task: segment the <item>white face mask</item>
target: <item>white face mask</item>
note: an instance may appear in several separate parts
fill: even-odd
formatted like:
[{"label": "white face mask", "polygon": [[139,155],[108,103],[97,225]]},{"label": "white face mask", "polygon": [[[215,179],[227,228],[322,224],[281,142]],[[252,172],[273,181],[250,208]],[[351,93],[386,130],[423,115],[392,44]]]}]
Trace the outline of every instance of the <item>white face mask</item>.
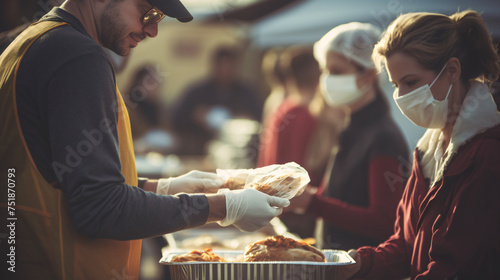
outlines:
[{"label": "white face mask", "polygon": [[348,105],[360,99],[367,90],[358,89],[356,82],[356,74],[340,75],[334,75],[322,74],[320,80],[320,84],[321,90],[326,101],[330,106],[335,106]]},{"label": "white face mask", "polygon": [[396,103],[403,114],[414,123],[419,126],[426,128],[440,129],[445,127],[447,121],[448,109],[448,97],[453,85],[451,83],[445,99],[441,101],[435,100],[430,89],[434,83],[435,83],[446,67],[446,63],[445,65],[430,86],[427,84],[422,86],[403,96],[398,97],[398,89],[395,89],[393,97]]}]

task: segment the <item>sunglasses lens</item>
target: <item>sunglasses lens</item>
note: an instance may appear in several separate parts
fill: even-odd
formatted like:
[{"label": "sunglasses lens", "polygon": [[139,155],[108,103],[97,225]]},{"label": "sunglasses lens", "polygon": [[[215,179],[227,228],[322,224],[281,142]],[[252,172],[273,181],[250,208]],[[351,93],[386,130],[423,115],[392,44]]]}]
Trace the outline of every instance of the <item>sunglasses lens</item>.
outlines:
[{"label": "sunglasses lens", "polygon": [[143,23],[145,24],[149,24],[156,23],[162,20],[162,19],[166,16],[154,9],[152,9],[146,13],[143,18]]}]

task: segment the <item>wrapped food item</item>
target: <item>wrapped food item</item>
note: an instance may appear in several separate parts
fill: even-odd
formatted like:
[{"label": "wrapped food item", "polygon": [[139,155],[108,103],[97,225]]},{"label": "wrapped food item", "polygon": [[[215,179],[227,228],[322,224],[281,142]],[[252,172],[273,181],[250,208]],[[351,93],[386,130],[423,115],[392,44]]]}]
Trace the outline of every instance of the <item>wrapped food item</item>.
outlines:
[{"label": "wrapped food item", "polygon": [[291,162],[284,164],[277,164],[254,169],[237,169],[233,170],[227,169],[218,169],[217,173],[225,182],[223,188],[235,189],[244,188],[252,188],[270,195],[290,199],[301,194],[310,181],[307,171],[299,165],[293,162]]},{"label": "wrapped food item", "polygon": [[187,254],[177,256],[171,260],[173,261],[171,262],[226,262],[226,260],[219,256],[213,253],[212,249],[210,248],[204,250],[204,252],[199,251],[195,250]]},{"label": "wrapped food item", "polygon": [[249,175],[249,170],[252,170],[250,169],[235,169],[233,170],[229,169],[223,170],[225,169],[219,169],[218,168],[217,173],[225,182],[222,188],[227,188],[231,190],[239,189],[243,189],[245,186],[247,179]]},{"label": "wrapped food item", "polygon": [[325,255],[321,251],[306,243],[282,236],[272,236],[264,240],[255,242],[249,245],[246,250],[244,256],[244,261],[247,262],[270,261],[301,261],[322,262],[326,261]]}]

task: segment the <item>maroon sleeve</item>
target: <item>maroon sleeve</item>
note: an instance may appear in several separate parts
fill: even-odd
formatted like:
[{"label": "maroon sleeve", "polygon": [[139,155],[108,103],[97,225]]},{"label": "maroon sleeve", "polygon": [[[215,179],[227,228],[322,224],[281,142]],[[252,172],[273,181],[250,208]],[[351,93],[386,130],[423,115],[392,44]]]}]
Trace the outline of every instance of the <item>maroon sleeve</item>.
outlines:
[{"label": "maroon sleeve", "polygon": [[325,197],[321,195],[322,189],[313,197],[308,210],[316,215],[321,217],[327,222],[349,231],[375,239],[384,240],[393,233],[393,229],[397,206],[404,188],[402,181],[394,182],[387,180],[385,174],[389,173],[394,174],[399,174],[399,168],[400,164],[397,159],[386,155],[381,155],[372,159],[369,166],[369,206],[365,207],[355,206],[334,198]]},{"label": "maroon sleeve", "polygon": [[293,161],[300,165],[304,165],[304,158],[310,137],[315,128],[315,120],[310,114],[307,108],[302,106],[291,107],[290,101],[285,101],[286,103],[282,104],[274,114],[269,118],[260,137],[260,150],[257,164],[259,167],[274,164],[282,164]]},{"label": "maroon sleeve", "polygon": [[315,122],[313,118],[306,107],[297,107],[289,111],[289,112],[282,121],[280,127],[278,135],[276,161],[277,164],[282,164],[293,161],[302,166],[304,165],[306,150],[307,149],[309,140],[315,128]]},{"label": "maroon sleeve", "polygon": [[285,105],[281,104],[278,109],[273,112],[263,124],[262,132],[260,133],[259,142],[259,150],[257,162],[257,167],[267,166],[276,162],[277,135],[279,130],[279,123],[280,123],[278,114],[280,109]]},{"label": "maroon sleeve", "polygon": [[[425,270],[414,276],[416,280],[433,279],[499,279],[500,271],[498,267],[500,247],[500,206],[498,199],[500,192],[498,185],[500,181],[500,149],[497,141],[476,155],[484,159],[479,163],[468,163],[469,167],[461,176],[444,177],[446,181],[450,179],[454,189],[449,206],[444,207],[443,211],[432,227],[430,250],[422,252],[429,255],[429,263],[424,266]],[[357,250],[361,260],[361,268],[354,279],[398,279],[408,276],[410,265],[414,266],[421,260],[417,257],[413,260],[414,264],[410,263],[414,243],[416,222],[419,218],[418,211],[419,199],[412,199],[423,194],[414,193],[414,174],[413,172],[398,208],[394,235],[376,248],[370,247],[362,247]],[[405,236],[404,232],[409,232],[414,236]],[[402,230],[406,227],[407,231]]]},{"label": "maroon sleeve", "polygon": [[[434,225],[431,247],[429,254],[430,260],[426,271],[416,276],[417,280],[432,279],[478,279],[499,279],[500,271],[498,267],[500,259],[500,204],[498,200],[500,196],[500,147],[497,141],[490,141],[490,145],[484,144],[476,156],[477,162],[470,165],[469,171],[456,180],[460,187],[454,188],[459,191],[454,197],[448,211],[442,211],[442,224],[437,221]],[[453,176],[449,180],[454,180]]]},{"label": "maroon sleeve", "polygon": [[377,247],[362,247],[357,250],[359,256],[361,260],[361,268],[353,279],[367,279],[380,280],[401,279],[408,276],[410,272],[410,260],[411,248],[408,248],[407,240],[411,240],[415,237],[405,236],[405,226],[412,226],[412,206],[415,193],[415,189],[417,177],[415,169],[414,169],[410,178],[409,178],[407,186],[397,208],[396,219],[394,226],[394,234],[388,239]]},{"label": "maroon sleeve", "polygon": [[353,279],[389,280],[394,279],[401,279],[409,275],[410,265],[410,260],[404,235],[405,211],[406,203],[402,200],[398,208],[397,216],[395,226],[395,232],[388,240],[376,247],[362,247],[357,250],[358,255],[361,260],[361,267],[360,269]]}]

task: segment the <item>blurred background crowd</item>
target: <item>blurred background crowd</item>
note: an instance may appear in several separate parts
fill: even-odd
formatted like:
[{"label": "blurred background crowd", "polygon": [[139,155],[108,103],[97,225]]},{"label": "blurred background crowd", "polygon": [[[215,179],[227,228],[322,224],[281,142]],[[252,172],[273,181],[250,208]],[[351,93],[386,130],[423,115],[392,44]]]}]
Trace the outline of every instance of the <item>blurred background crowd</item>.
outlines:
[{"label": "blurred background crowd", "polygon": [[[143,42],[127,57],[120,57],[109,51],[117,76],[117,84],[128,106],[138,157],[138,170],[148,176],[174,175],[190,168],[182,165],[184,160],[189,164],[202,165],[202,169],[225,168],[248,168],[271,163],[274,159],[259,158],[259,146],[268,138],[261,128],[287,97],[300,95],[313,117],[321,122],[328,119],[338,123],[331,123],[332,129],[323,131],[323,136],[329,134],[330,139],[334,139],[342,122],[342,112],[330,112],[333,118],[320,117],[321,96],[314,97],[320,73],[312,55],[312,45],[333,27],[353,21],[370,23],[383,30],[398,14],[416,11],[438,12],[446,14],[469,8],[480,11],[495,41],[500,40],[500,5],[494,1],[470,1],[466,0],[430,1],[387,0],[375,1],[283,0],[184,0],[185,5],[195,17],[194,22],[185,25],[167,17],[160,24],[157,38]],[[0,0],[0,51],[27,25],[39,19],[54,6],[61,4],[63,0]],[[411,151],[424,131],[405,118],[393,102],[389,102],[391,115],[402,131]],[[393,90],[385,78],[381,78],[381,85],[389,98]],[[316,165],[325,165],[324,153],[316,151]],[[321,166],[312,166],[313,180],[322,173]]]},{"label": "blurred background crowd", "polygon": [[[217,169],[251,168],[290,161],[295,161],[307,169],[313,186],[319,186],[324,179],[331,151],[349,121],[343,109],[329,106],[319,92],[320,67],[313,53],[313,44],[332,28],[353,21],[369,23],[382,30],[401,13],[422,11],[449,14],[470,8],[481,13],[495,42],[500,42],[500,5],[497,1],[479,0],[412,1],[408,0],[359,0],[347,1],[325,0],[183,0],[195,19],[192,23],[183,24],[166,17],[159,25],[158,38],[146,40],[124,58],[108,51],[115,68],[117,83],[129,110],[136,154],[137,168],[140,176],[155,178],[176,176],[194,169],[210,171]],[[54,6],[61,4],[63,0],[0,0],[0,52],[29,24],[37,20]],[[426,129],[415,125],[405,118],[392,100],[392,88],[385,74],[381,74],[378,82],[388,102],[388,111],[401,131],[410,153]],[[315,218],[288,213],[281,218],[291,231],[304,238],[313,236]],[[493,84],[495,101],[500,105],[499,82]],[[287,138],[290,144],[284,145],[277,135]]]}]

